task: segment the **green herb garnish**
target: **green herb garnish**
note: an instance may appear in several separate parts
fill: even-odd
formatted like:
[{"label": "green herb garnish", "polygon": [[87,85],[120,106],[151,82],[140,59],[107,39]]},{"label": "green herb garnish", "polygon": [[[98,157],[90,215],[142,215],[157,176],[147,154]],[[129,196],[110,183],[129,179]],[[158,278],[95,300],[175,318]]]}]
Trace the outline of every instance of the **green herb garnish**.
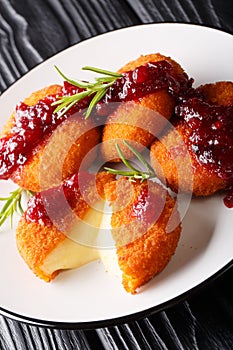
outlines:
[{"label": "green herb garnish", "polygon": [[24,212],[21,201],[22,201],[22,196],[24,192],[28,195],[31,195],[32,193],[21,188],[19,188],[9,193],[11,194],[8,196],[10,197],[0,198],[0,201],[5,201],[5,203],[0,213],[0,227],[2,226],[5,221],[9,218],[10,218],[10,225],[12,229],[12,227],[14,214],[16,213],[20,215]]},{"label": "green herb garnish", "polygon": [[129,148],[140,162],[146,169],[146,171],[143,171],[134,167],[131,163],[129,163],[123,154],[118,144],[116,144],[116,148],[120,158],[125,166],[130,170],[128,171],[120,170],[107,167],[103,168],[110,173],[117,175],[125,176],[129,178],[130,181],[134,181],[138,179],[140,179],[142,183],[145,180],[156,177],[156,175],[152,167],[151,166],[136,149],[125,140],[123,140],[124,144]]},{"label": "green herb garnish", "polygon": [[56,106],[58,107],[54,110],[54,114],[59,112],[59,117],[63,116],[69,109],[73,107],[76,103],[85,98],[93,95],[87,110],[85,113],[86,120],[90,115],[93,108],[101,99],[106,93],[108,88],[113,85],[116,79],[123,77],[118,73],[89,66],[86,66],[81,69],[86,70],[101,74],[104,74],[104,76],[95,78],[95,82],[91,83],[92,82],[76,81],[72,80],[67,77],[61,72],[57,66],[54,67],[62,77],[65,80],[71,84],[77,87],[85,89],[79,93],[75,94],[71,96],[59,96],[57,101],[53,102],[52,106]]}]

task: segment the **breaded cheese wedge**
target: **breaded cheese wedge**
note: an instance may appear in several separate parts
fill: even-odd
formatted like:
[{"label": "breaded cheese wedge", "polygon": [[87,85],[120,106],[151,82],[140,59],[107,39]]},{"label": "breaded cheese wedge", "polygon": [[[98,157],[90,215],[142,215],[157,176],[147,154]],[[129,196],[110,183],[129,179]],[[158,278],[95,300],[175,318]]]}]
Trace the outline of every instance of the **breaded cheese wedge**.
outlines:
[{"label": "breaded cheese wedge", "polygon": [[[174,253],[180,237],[181,227],[179,216],[175,202],[161,186],[150,181],[142,183],[138,182],[132,183],[125,178],[115,181],[114,176],[106,173],[99,173],[96,177],[96,183],[94,187],[93,176],[86,175],[84,190],[80,191],[79,185],[74,183],[79,175],[74,175],[71,179],[64,182],[62,187],[46,191],[33,197],[29,202],[28,208],[21,219],[17,228],[16,240],[19,253],[33,272],[45,281],[51,281],[62,270],[76,268],[98,259],[102,260],[106,270],[120,277],[125,290],[133,294],[143,285],[165,268]],[[102,248],[99,228],[103,219],[103,196],[107,196],[107,200],[111,203],[113,210],[111,217],[113,247]],[[62,199],[63,190],[67,195],[67,199],[73,210],[68,210]],[[102,242],[108,240],[105,229]],[[77,216],[78,220],[74,219],[73,214]]]},{"label": "breaded cheese wedge", "polygon": [[[132,143],[135,148],[140,152],[145,147],[149,146],[155,138],[161,131],[173,112],[175,104],[175,98],[165,89],[161,89],[146,95],[134,101],[130,101],[119,104],[119,106],[107,119],[103,131],[101,150],[103,159],[106,161],[120,161],[115,145],[117,142],[124,154],[127,158],[132,157],[132,153],[122,142],[123,139],[127,140]],[[155,54],[142,55],[135,60],[128,63],[119,70],[119,73],[131,71],[150,62],[157,62],[165,60],[169,62],[172,66],[172,72],[177,77],[185,73],[179,64],[169,57],[157,53]]]},{"label": "breaded cheese wedge", "polygon": [[[151,147],[151,164],[157,174],[161,179],[165,178],[169,187],[175,192],[181,191],[184,192],[191,192],[197,196],[208,196],[226,187],[226,182],[223,178],[219,177],[217,173],[209,170],[209,168],[200,163],[196,157],[195,154],[189,146],[190,142],[189,137],[190,129],[186,123],[181,119],[174,127],[169,128],[159,140],[155,140]],[[229,106],[233,106],[233,83],[224,81],[215,83],[202,85],[197,90],[204,95],[204,100],[213,105]],[[207,132],[211,134],[212,130],[211,129]]]},{"label": "breaded cheese wedge", "polygon": [[18,224],[16,235],[16,240],[18,251],[31,270],[39,277],[47,282],[52,280],[61,270],[77,268],[99,258],[98,250],[96,249],[95,242],[102,219],[104,203],[103,197],[104,193],[103,187],[108,181],[113,180],[113,176],[106,173],[100,173],[95,176],[87,173],[82,173],[81,175],[75,174],[69,179],[64,181],[62,185],[35,195],[29,201],[28,207]]},{"label": "breaded cheese wedge", "polygon": [[[121,272],[122,283],[126,291],[133,294],[137,292],[137,289],[145,284],[166,267],[175,252],[181,233],[181,226],[179,214],[176,207],[176,203],[165,189],[155,182],[149,181],[139,182],[141,181],[131,182],[123,177],[119,180],[108,183],[105,187],[106,198],[112,203],[113,210],[111,221],[113,238],[116,245],[116,256],[115,261],[117,261]],[[109,262],[114,260],[114,256],[108,257],[106,269],[109,269]]]},{"label": "breaded cheese wedge", "polygon": [[[86,120],[79,116],[69,118],[55,129],[51,135],[45,136],[39,140],[38,144],[32,151],[31,155],[23,165],[18,165],[16,169],[11,175],[11,179],[22,188],[36,192],[59,185],[62,181],[78,171],[81,164],[84,159],[83,168],[87,168],[92,162],[96,155],[95,146],[99,143],[100,137],[100,129],[96,128],[94,122],[90,119]],[[62,87],[58,85],[52,85],[33,93],[23,101],[27,106],[34,106],[42,99],[48,96],[61,93]],[[1,137],[7,137],[12,134],[12,130],[15,125],[15,113],[13,113],[4,127]]]}]

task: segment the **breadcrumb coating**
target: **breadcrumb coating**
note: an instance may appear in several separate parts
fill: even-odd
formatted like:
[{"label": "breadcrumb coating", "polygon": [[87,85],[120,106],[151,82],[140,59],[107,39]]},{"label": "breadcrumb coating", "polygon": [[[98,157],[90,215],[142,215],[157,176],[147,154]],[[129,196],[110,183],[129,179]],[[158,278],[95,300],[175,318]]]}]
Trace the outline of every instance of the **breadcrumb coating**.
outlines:
[{"label": "breadcrumb coating", "polygon": [[[220,178],[217,174],[210,171],[199,163],[193,153],[186,145],[188,144],[187,136],[188,132],[188,127],[181,120],[175,128],[169,128],[160,139],[155,140],[151,147],[151,165],[155,170],[159,178],[166,178],[167,184],[173,191],[178,192],[178,190],[186,192],[191,192],[196,196],[207,196],[213,194],[218,191],[225,188],[226,184],[224,180]],[[199,87],[198,90],[203,92],[207,101],[214,104],[226,106],[233,104],[233,82],[218,82],[211,84],[206,84]]]},{"label": "breadcrumb coating", "polygon": [[198,88],[205,96],[207,100],[208,101],[214,104],[220,105],[227,106],[233,105],[233,83],[230,81],[219,81],[219,82],[202,85]]},{"label": "breadcrumb coating", "polygon": [[176,194],[178,191],[187,192],[191,192],[197,196],[207,196],[225,187],[225,182],[214,173],[209,173],[208,169],[199,164],[194,156],[188,152],[188,150],[185,144],[185,138],[186,134],[184,125],[178,125],[175,130],[172,129],[159,140],[156,140],[151,146],[150,158],[151,164],[159,178],[166,179],[166,183]]},{"label": "breadcrumb coating", "polygon": [[[139,181],[132,183],[122,177],[120,180],[108,184],[105,188],[106,197],[112,202],[113,208],[113,212],[111,222],[114,237],[117,247],[117,253],[119,266],[122,272],[122,283],[127,292],[136,293],[138,288],[142,286],[165,268],[175,252],[181,233],[181,224],[175,201],[171,197],[166,190],[159,185],[151,181],[140,183]],[[142,191],[149,186],[151,193],[163,199],[163,205],[157,217],[147,230],[145,223],[139,222],[137,218],[133,217],[130,214],[135,206]],[[169,220],[172,220],[172,232],[168,230]],[[156,207],[157,203],[150,204]],[[150,210],[149,206],[146,210]]]},{"label": "breadcrumb coating", "polygon": [[[43,221],[39,222],[30,222],[26,219],[27,211],[26,211],[19,222],[16,233],[16,242],[19,253],[32,271],[39,277],[48,282],[55,278],[55,276],[61,271],[55,271],[49,275],[45,273],[42,268],[46,258],[57,246],[65,240],[68,239],[66,235],[57,228],[52,222],[48,224],[43,223]],[[83,219],[92,205],[93,205],[102,198],[104,198],[104,186],[109,181],[113,181],[114,177],[113,175],[104,172],[96,175],[96,180],[93,175],[93,181],[89,182],[87,190],[85,192],[85,200],[81,194],[73,211],[79,219]]]},{"label": "breadcrumb coating", "polygon": [[[53,132],[51,136],[47,136],[41,141],[39,145],[34,148],[32,155],[25,164],[18,167],[10,178],[21,187],[34,192],[38,192],[42,190],[56,186],[63,180],[70,176],[79,170],[80,165],[82,164],[83,169],[87,168],[93,161],[96,155],[95,147],[99,142],[101,134],[100,129],[96,127],[91,119],[85,120],[78,116],[74,118],[70,118],[63,123]],[[35,92],[23,101],[30,106],[35,105],[41,99],[49,95],[58,94],[62,87],[58,85],[52,85]],[[14,112],[4,127],[2,136],[10,135],[11,129],[14,125],[15,116]],[[85,163],[82,162],[85,156]]]},{"label": "breadcrumb coating", "polygon": [[[116,141],[127,158],[133,157],[131,151],[122,143],[122,139],[133,141],[132,145],[139,151],[150,145],[163,128],[167,121],[171,116],[173,112],[175,102],[174,97],[164,90],[159,90],[141,98],[137,101],[131,102],[131,101],[120,104],[118,108],[107,118],[103,131],[101,152],[102,150],[102,156],[105,161],[120,161],[118,154],[115,147]],[[175,74],[178,75],[184,72],[180,65],[169,57],[157,53],[155,54],[142,55],[135,60],[128,63],[119,70],[120,73],[133,70],[136,68],[149,62],[157,62],[162,60],[166,60],[172,64]]]}]

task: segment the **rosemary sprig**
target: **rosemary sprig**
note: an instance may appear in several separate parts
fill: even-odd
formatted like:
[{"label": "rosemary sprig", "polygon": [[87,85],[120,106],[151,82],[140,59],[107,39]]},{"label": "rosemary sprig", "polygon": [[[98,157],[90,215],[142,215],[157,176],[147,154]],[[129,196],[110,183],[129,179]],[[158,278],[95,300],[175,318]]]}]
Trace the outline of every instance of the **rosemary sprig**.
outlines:
[{"label": "rosemary sprig", "polygon": [[89,106],[85,114],[86,120],[90,116],[91,112],[94,107],[106,93],[107,89],[112,86],[116,79],[117,79],[123,76],[118,73],[89,66],[85,66],[81,69],[94,72],[100,74],[104,74],[104,77],[97,77],[93,83],[89,82],[81,81],[75,81],[69,78],[63,74],[56,65],[55,68],[62,78],[71,84],[77,87],[85,89],[79,93],[75,94],[71,96],[59,96],[57,101],[53,102],[51,106],[57,106],[53,113],[59,113],[59,117],[63,116],[68,110],[81,100],[89,96],[93,95],[92,99],[89,104]]},{"label": "rosemary sprig", "polygon": [[143,171],[134,167],[131,163],[128,162],[118,144],[116,144],[116,148],[120,158],[125,166],[130,170],[128,171],[120,170],[107,167],[103,168],[110,173],[117,175],[125,176],[129,178],[130,181],[135,181],[136,179],[140,179],[142,183],[145,180],[156,177],[156,175],[152,167],[151,166],[136,149],[125,140],[123,140],[124,144],[129,148],[140,162],[146,169],[146,171]]},{"label": "rosemary sprig", "polygon": [[1,210],[0,215],[0,227],[2,226],[5,221],[9,218],[10,218],[10,226],[12,229],[13,221],[13,217],[15,213],[19,214],[20,216],[24,211],[21,201],[22,201],[22,196],[24,192],[28,195],[31,195],[32,193],[23,189],[19,187],[16,190],[12,191],[8,197],[4,197],[0,198],[0,201],[5,201],[5,203]]}]

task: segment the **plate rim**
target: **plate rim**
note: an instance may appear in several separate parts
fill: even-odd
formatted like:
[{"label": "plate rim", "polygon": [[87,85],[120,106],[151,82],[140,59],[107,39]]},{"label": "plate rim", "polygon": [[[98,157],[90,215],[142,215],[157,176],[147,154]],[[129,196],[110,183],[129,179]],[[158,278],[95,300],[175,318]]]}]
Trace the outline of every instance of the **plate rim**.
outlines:
[{"label": "plate rim", "polygon": [[122,316],[109,319],[85,322],[69,322],[51,321],[38,319],[18,314],[0,307],[0,314],[11,319],[15,321],[24,323],[28,325],[46,328],[66,330],[94,330],[98,328],[103,328],[115,326],[120,326],[120,325],[140,320],[140,319],[151,316],[159,312],[164,311],[176,305],[190,297],[201,291],[212,283],[226,272],[232,268],[233,268],[233,259],[219,270],[202,282],[198,284],[194,287],[181,294],[158,305],[141,311]]},{"label": "plate rim", "polygon": [[0,91],[0,100],[2,96],[3,96],[16,84],[25,76],[35,70],[41,65],[46,62],[53,59],[55,56],[61,53],[71,49],[77,45],[79,45],[87,41],[92,40],[95,38],[111,34],[113,32],[128,30],[131,28],[143,27],[152,26],[182,26],[195,27],[199,27],[211,30],[232,36],[233,36],[233,32],[228,31],[224,29],[218,28],[217,26],[211,25],[206,25],[202,23],[188,22],[184,22],[180,21],[174,22],[167,21],[165,22],[152,22],[139,24],[135,25],[125,26],[120,28],[114,29],[98,34],[98,33],[92,36],[79,41],[65,48],[58,51],[45,59],[44,59],[36,64],[30,69],[24,73],[7,87],[2,93]]},{"label": "plate rim", "polygon": [[[233,267],[233,259],[213,274],[192,288],[158,305],[136,312],[110,319],[106,319],[93,321],[86,321],[76,322],[44,320],[41,319],[23,315],[8,310],[0,306],[0,314],[15,321],[24,323],[32,326],[47,327],[54,329],[71,330],[88,330],[106,327],[117,326],[126,323],[132,322],[168,309],[174,306],[203,289]],[[141,27],[171,26],[197,27],[218,32],[232,36],[233,36],[233,33],[224,29],[219,28],[215,26],[195,23],[191,22],[170,22],[157,22],[137,24],[110,30],[103,33],[94,35],[88,38],[86,38],[67,47],[58,51],[47,58],[39,62],[9,85],[0,95],[0,99],[4,97],[14,86],[14,85],[19,83],[26,75],[39,68],[42,64],[51,60],[57,55],[61,53],[69,50],[76,46],[99,37],[105,36],[117,31],[126,31],[134,28]]]}]

